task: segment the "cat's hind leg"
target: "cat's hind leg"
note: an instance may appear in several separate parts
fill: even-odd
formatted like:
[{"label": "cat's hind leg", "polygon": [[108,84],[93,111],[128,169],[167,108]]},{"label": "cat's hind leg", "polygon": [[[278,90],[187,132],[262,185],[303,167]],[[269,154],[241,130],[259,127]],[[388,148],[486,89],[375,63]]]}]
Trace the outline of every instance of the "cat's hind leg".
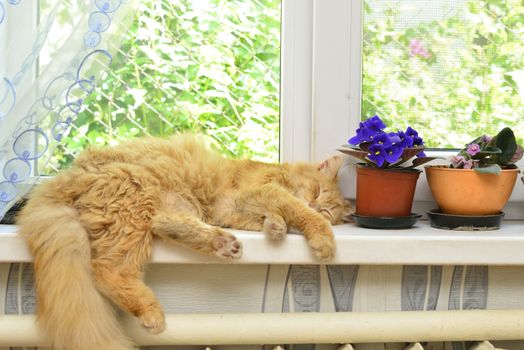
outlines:
[{"label": "cat's hind leg", "polygon": [[230,259],[237,259],[241,257],[242,253],[242,246],[235,236],[220,228],[205,223],[194,215],[187,212],[181,212],[175,213],[174,212],[160,212],[152,219],[152,232],[168,241],[172,241],[196,251],[211,255],[215,255],[221,258]]},{"label": "cat's hind leg", "polygon": [[98,290],[111,301],[124,310],[137,317],[141,323],[150,333],[157,334],[161,332],[165,329],[165,317],[161,305],[150,288],[144,284],[142,280],[143,274],[134,264],[127,264],[123,262],[116,263],[116,260],[101,259],[97,259],[92,262],[93,274]]}]

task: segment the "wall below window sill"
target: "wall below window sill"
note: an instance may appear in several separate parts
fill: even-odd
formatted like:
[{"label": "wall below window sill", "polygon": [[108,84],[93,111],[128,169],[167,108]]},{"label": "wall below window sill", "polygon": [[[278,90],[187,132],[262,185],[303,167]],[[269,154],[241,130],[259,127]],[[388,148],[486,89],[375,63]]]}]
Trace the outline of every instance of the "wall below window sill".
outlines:
[{"label": "wall below window sill", "polygon": [[[361,228],[353,224],[335,226],[334,231],[336,236],[337,250],[336,258],[328,264],[414,265],[418,264],[441,265],[524,265],[524,221],[504,221],[501,230],[477,232],[438,230],[430,227],[427,221],[420,221],[412,229],[396,230],[377,230]],[[262,233],[231,230],[243,243],[244,252],[242,258],[233,263],[240,264],[319,264],[308,248],[304,238],[298,234],[289,234],[282,243],[269,242]],[[218,264],[230,262],[198,254],[181,247],[157,241],[154,247],[152,263],[203,264]],[[17,226],[7,225],[0,225],[0,262],[30,262],[32,259],[24,242],[17,234]]]}]

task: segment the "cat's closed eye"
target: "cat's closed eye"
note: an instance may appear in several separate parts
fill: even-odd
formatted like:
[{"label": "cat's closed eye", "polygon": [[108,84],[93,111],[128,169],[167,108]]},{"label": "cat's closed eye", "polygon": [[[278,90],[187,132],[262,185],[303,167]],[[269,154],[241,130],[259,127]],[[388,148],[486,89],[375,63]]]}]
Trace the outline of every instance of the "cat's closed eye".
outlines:
[{"label": "cat's closed eye", "polygon": [[331,222],[333,223],[334,222],[334,218],[333,215],[329,209],[324,208],[320,210],[320,214],[322,215]]}]

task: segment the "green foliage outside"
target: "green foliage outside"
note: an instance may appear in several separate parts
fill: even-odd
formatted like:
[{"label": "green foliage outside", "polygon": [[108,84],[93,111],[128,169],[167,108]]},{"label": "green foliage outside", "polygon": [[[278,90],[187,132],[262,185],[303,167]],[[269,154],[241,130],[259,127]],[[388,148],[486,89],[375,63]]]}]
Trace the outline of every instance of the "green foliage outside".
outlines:
[{"label": "green foliage outside", "polygon": [[[363,70],[363,83],[362,120],[377,114],[388,124],[400,129],[410,125],[421,133],[428,147],[442,147],[461,148],[477,136],[485,133],[494,135],[505,126],[509,126],[515,131],[518,141],[522,143],[524,131],[524,2],[520,0],[476,0],[448,2],[459,9],[444,18],[422,22],[413,26],[405,26],[406,16],[402,17],[396,2],[365,0]],[[393,7],[385,8],[383,17],[373,16],[375,5],[391,3]],[[422,47],[421,51],[414,51],[410,45],[418,41]]]},{"label": "green foliage outside", "polygon": [[[89,145],[103,145],[116,143],[122,139],[146,135],[165,136],[188,130],[206,134],[219,150],[232,157],[244,157],[273,162],[278,160],[279,132],[280,24],[280,0],[169,0],[157,1],[141,1],[134,24],[129,32],[105,82],[85,103],[90,107],[79,115],[70,134],[56,151],[51,163],[55,170],[70,163],[77,153]],[[392,128],[405,129],[409,124],[421,133],[429,147],[461,148],[475,137],[484,133],[495,134],[506,125],[515,131],[519,144],[524,140],[524,3],[520,0],[445,0],[456,9],[441,18],[410,22],[400,10],[399,4],[407,5],[407,1],[364,0],[362,106],[362,120],[377,114]],[[64,12],[62,20],[70,15]],[[375,16],[381,10],[382,17]]]},{"label": "green foliage outside", "polygon": [[189,130],[208,135],[211,143],[224,153],[233,157],[245,157],[274,162],[278,161],[279,137],[280,31],[280,0],[211,0],[203,1],[183,0],[155,1],[140,1],[135,21],[124,41],[121,51],[115,60],[105,82],[84,102],[88,109],[79,114],[69,135],[56,150],[51,166],[58,169],[70,163],[76,154],[89,145],[99,146],[116,143],[122,139],[148,135],[163,137]]}]

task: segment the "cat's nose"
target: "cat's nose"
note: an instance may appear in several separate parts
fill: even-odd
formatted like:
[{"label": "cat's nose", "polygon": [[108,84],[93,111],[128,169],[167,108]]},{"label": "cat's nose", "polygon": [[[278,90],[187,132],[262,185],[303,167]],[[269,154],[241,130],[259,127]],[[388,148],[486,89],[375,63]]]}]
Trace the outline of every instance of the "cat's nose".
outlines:
[{"label": "cat's nose", "polygon": [[309,202],[308,204],[310,208],[315,209],[316,211],[317,207],[316,204],[312,202]]}]

